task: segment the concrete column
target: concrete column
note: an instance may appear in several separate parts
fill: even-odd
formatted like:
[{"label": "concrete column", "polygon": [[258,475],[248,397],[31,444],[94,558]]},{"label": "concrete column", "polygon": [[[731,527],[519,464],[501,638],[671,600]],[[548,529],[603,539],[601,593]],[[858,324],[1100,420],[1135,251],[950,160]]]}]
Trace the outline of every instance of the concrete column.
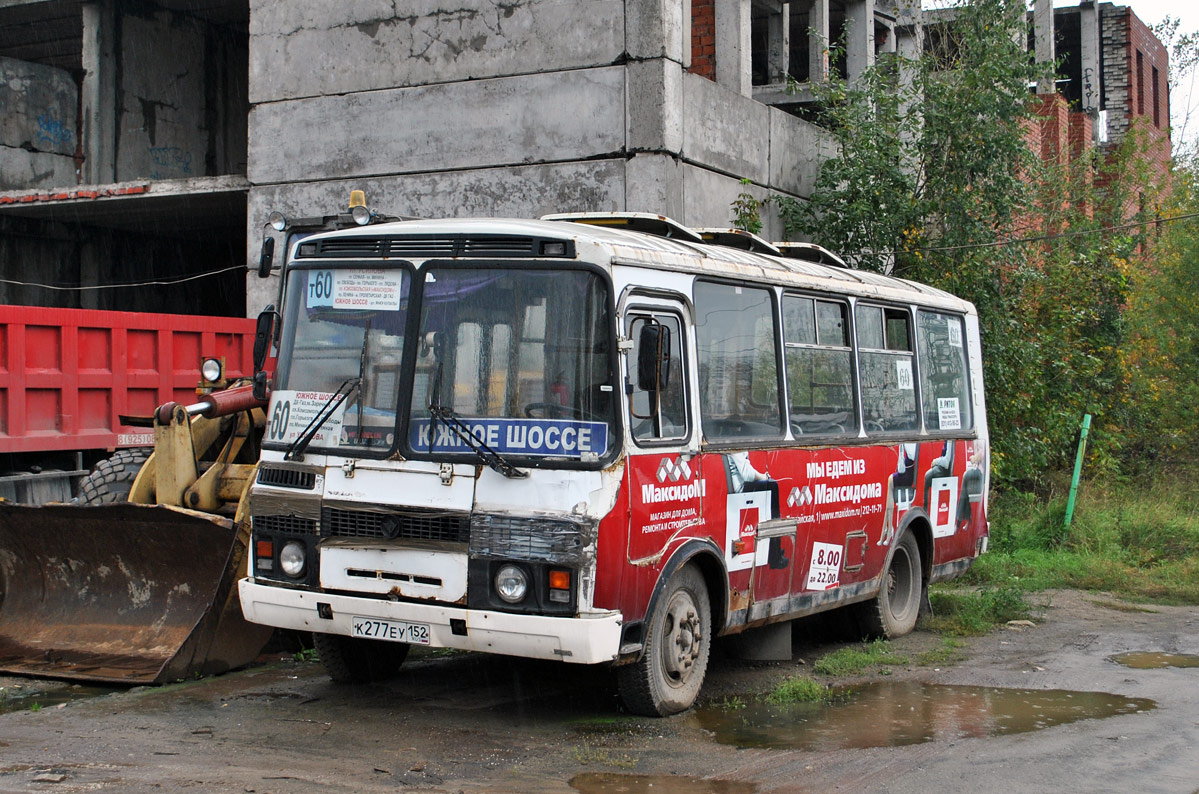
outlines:
[{"label": "concrete column", "polygon": [[751,72],[751,0],[718,0],[715,5],[716,83],[745,96],[752,95]]},{"label": "concrete column", "polygon": [[84,72],[81,90],[82,140],[85,160],[82,171],[84,184],[103,184],[116,182],[117,88],[116,84],[117,56],[115,51],[116,19],[114,0],[97,0],[82,5],[82,65]]},{"label": "concrete column", "polygon": [[829,0],[811,0],[809,11],[809,27],[812,31],[809,35],[809,63],[808,82],[814,83],[826,81],[828,74],[828,49],[830,40],[829,31]]},{"label": "concrete column", "polygon": [[847,79],[852,83],[868,69],[872,66],[875,60],[874,23],[874,0],[848,0],[845,5],[846,11],[846,35]]},{"label": "concrete column", "polygon": [[899,78],[899,87],[902,105],[901,113],[908,115],[914,113],[919,99],[915,93],[916,88],[915,83],[917,62],[923,55],[923,39],[924,27],[922,23],[915,21],[905,24],[897,24],[893,32],[898,58]]},{"label": "concrete column", "polygon": [[768,83],[779,83],[785,81],[790,68],[790,43],[789,39],[790,27],[790,3],[784,2],[778,4],[778,9],[773,9],[768,19]]},{"label": "concrete column", "polygon": [[[1100,42],[1099,16],[1097,5],[1093,0],[1085,0],[1079,7],[1082,90],[1081,105],[1083,110],[1094,120],[1098,118],[1101,94]],[[1093,125],[1093,133],[1097,140],[1099,130],[1097,125]]]},{"label": "concrete column", "polygon": [[[1034,35],[1035,59],[1038,64],[1045,64],[1052,65],[1055,61],[1055,47],[1052,0],[1034,0],[1033,18],[1034,22]],[[1037,94],[1053,94],[1056,90],[1053,75],[1038,81]]]},{"label": "concrete column", "polygon": [[626,50],[631,58],[638,59],[662,57],[685,64],[690,61],[691,0],[625,0],[626,26]]}]

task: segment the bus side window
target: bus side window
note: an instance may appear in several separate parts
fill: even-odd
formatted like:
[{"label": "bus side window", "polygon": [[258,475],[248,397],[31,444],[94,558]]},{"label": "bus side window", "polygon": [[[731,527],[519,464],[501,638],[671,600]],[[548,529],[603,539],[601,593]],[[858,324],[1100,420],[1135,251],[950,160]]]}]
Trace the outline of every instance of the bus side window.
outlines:
[{"label": "bus side window", "polygon": [[[681,320],[673,314],[631,315],[629,323],[629,335],[634,345],[628,356],[631,384],[633,388],[630,394],[630,429],[635,440],[651,442],[684,439],[688,437],[687,382],[683,348],[684,335]],[[640,383],[637,374],[637,363],[640,359],[641,329],[651,323],[660,324],[668,330],[669,342],[670,368],[666,387],[655,393],[651,384]]]},{"label": "bus side window", "polygon": [[930,432],[973,429],[973,419],[966,360],[965,337],[962,317],[932,311],[920,310],[917,315],[917,336],[921,365],[921,391],[926,427]]},{"label": "bus side window", "polygon": [[763,288],[698,281],[695,285],[696,326],[700,385],[699,398],[705,437],[714,441],[754,438],[782,438],[776,326],[771,291]]},{"label": "bus side window", "polygon": [[851,351],[848,328],[848,307],[844,303],[785,294],[782,302],[784,329],[785,361],[788,379],[790,422],[793,434],[798,437],[805,435],[856,434],[857,420],[854,403]]},{"label": "bus side window", "polygon": [[859,374],[864,418],[867,433],[884,433],[919,428],[914,377],[915,372],[910,329],[910,316],[907,310],[878,306],[859,304],[856,311],[859,358]]}]

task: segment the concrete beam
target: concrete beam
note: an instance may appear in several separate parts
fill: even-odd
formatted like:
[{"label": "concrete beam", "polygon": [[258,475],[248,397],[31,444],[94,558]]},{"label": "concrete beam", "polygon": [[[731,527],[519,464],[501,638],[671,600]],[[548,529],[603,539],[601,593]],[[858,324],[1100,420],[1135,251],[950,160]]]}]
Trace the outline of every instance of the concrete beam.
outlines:
[{"label": "concrete beam", "polygon": [[[681,8],[679,0],[589,0],[585,4],[566,0],[509,0],[505,2],[444,3],[439,0],[361,0],[344,4],[323,0],[254,0],[250,21],[250,100],[252,104],[304,97],[321,96],[601,66],[615,63],[631,44],[633,57],[681,57]],[[626,26],[647,20],[656,20],[644,36]],[[671,30],[669,47],[654,41],[654,31]]]},{"label": "concrete beam", "polygon": [[347,177],[439,171],[584,159],[623,151],[626,144],[626,67],[611,67],[358,93],[260,105],[251,110],[248,177],[253,184],[311,180],[315,174]]}]

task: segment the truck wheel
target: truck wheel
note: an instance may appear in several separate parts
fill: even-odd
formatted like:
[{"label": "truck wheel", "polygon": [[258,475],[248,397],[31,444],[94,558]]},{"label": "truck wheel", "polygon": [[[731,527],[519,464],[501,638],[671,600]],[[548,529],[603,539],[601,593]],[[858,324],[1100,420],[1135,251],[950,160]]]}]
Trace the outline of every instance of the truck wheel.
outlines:
[{"label": "truck wheel", "polygon": [[359,684],[388,679],[397,674],[409,651],[408,644],[357,638],[321,633],[313,633],[313,642],[319,658],[332,680],[337,683],[348,684]]},{"label": "truck wheel", "polygon": [[134,481],[138,473],[148,458],[152,450],[144,448],[120,449],[109,458],[99,461],[89,474],[80,484],[78,495],[73,501],[79,504],[107,504],[127,501]]},{"label": "truck wheel", "polygon": [[631,712],[647,716],[665,716],[686,710],[694,703],[703,682],[711,648],[711,611],[706,584],[697,568],[687,565],[671,577],[649,620],[648,631],[642,656],[637,662],[618,668],[618,688],[622,701]]},{"label": "truck wheel", "polygon": [[890,564],[884,576],[880,590],[875,599],[859,605],[858,616],[863,630],[870,638],[891,638],[904,635],[912,631],[918,618],[923,583],[920,552],[914,534],[906,531],[895,547]]}]

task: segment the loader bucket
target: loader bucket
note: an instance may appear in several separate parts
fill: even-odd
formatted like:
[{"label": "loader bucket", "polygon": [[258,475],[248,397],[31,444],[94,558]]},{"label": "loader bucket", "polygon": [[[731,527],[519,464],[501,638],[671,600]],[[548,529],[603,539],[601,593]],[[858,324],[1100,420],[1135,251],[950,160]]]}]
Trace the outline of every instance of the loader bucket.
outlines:
[{"label": "loader bucket", "polygon": [[87,681],[139,684],[162,683],[196,675],[222,672],[251,662],[269,639],[270,629],[243,620],[237,598],[236,577],[245,569],[247,535],[225,517],[173,507],[132,504],[23,506],[0,502],[0,672]]}]

